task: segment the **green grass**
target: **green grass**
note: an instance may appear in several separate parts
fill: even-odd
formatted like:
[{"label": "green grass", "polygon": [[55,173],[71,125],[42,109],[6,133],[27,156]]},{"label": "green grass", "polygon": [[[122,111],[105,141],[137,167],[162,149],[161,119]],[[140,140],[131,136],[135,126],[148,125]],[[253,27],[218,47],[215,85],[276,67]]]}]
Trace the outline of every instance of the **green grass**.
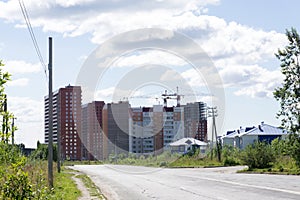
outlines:
[{"label": "green grass", "polygon": [[290,175],[300,175],[300,169],[296,164],[295,160],[291,158],[288,156],[280,156],[282,157],[277,157],[276,161],[273,163],[271,163],[271,167],[267,168],[258,169],[256,168],[252,169],[248,169],[239,171],[239,173],[250,173],[269,174]]},{"label": "green grass", "polygon": [[214,159],[212,160],[209,158],[200,158],[196,156],[187,156],[187,155],[181,157],[175,161],[166,165],[169,167],[175,168],[190,167],[216,167],[223,166],[223,164]]},{"label": "green grass", "polygon": [[159,155],[141,156],[132,155],[131,153],[127,158],[126,156],[121,154],[116,157],[117,158],[111,159],[111,158],[106,161],[105,163],[111,164],[128,165],[140,166],[159,167],[167,167],[167,164],[170,163],[174,162],[176,160],[181,156],[177,154],[172,154],[169,152],[165,152]]},{"label": "green grass", "polygon": [[218,162],[215,158],[211,161],[210,156],[197,153],[196,155],[189,155],[171,154],[171,153],[167,151],[157,156],[139,156],[129,155],[128,157],[120,155],[116,158],[112,160],[106,161],[111,164],[132,165],[140,166],[161,167],[169,167],[174,168],[179,167],[177,168],[184,167],[213,167],[224,166],[223,163]]},{"label": "green grass", "polygon": [[101,161],[64,161],[62,164],[65,166],[81,165],[100,165],[104,163]]},{"label": "green grass", "polygon": [[70,200],[79,199],[77,198],[81,196],[81,191],[78,189],[76,184],[72,179],[73,174],[70,173],[70,171],[63,168],[64,169],[60,172],[62,173],[55,173],[54,180],[54,190],[51,192],[50,199],[57,200]]},{"label": "green grass", "polygon": [[77,175],[76,177],[81,179],[83,182],[85,186],[88,190],[90,194],[91,197],[97,197],[102,200],[102,199],[106,199],[105,198],[98,187],[94,184],[88,176],[84,174],[79,174],[81,175]]}]

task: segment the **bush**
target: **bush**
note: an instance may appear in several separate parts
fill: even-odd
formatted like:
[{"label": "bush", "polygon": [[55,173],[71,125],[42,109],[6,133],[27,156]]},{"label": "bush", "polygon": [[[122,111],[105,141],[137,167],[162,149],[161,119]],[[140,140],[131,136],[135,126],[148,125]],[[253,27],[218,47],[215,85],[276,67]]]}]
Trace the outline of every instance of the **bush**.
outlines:
[{"label": "bush", "polygon": [[13,165],[13,173],[8,174],[7,179],[3,185],[2,190],[3,194],[2,195],[5,199],[9,198],[14,199],[31,199],[35,196],[33,196],[32,186],[28,177],[28,173],[23,171],[23,167],[25,166],[25,158],[24,158],[19,162]]},{"label": "bush", "polygon": [[240,150],[232,146],[228,146],[226,145],[222,147],[222,161],[224,166],[232,166],[239,165],[241,161],[240,162],[239,156],[240,158]]},{"label": "bush", "polygon": [[296,165],[300,168],[300,138],[298,134],[289,134],[289,135],[286,141],[286,146],[287,150],[286,150],[291,157],[296,161]]},{"label": "bush", "polygon": [[256,142],[252,145],[248,145],[244,150],[241,155],[241,159],[243,163],[244,164],[248,166],[250,170],[254,168],[260,168],[260,169],[269,167],[274,160],[275,160],[275,156],[271,146],[264,142]]}]

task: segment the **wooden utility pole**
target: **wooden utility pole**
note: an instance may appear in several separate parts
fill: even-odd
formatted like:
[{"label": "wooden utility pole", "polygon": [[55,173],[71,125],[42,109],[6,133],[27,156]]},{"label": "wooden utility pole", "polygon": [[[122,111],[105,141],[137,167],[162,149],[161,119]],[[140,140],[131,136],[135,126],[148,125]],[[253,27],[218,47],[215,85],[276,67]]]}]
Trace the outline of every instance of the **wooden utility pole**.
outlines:
[{"label": "wooden utility pole", "polygon": [[7,140],[7,134],[6,136],[7,130],[7,126],[6,128],[7,122],[7,97],[5,93],[4,96],[4,100],[2,110],[3,110],[3,114],[2,129],[2,141],[5,143]]},{"label": "wooden utility pole", "polygon": [[12,120],[11,131],[12,129],[12,145],[14,145],[14,130],[15,132],[14,128],[15,130],[14,125],[14,120],[18,118],[13,117]]},{"label": "wooden utility pole", "polygon": [[9,138],[8,131],[9,129],[8,124],[9,116],[7,110],[7,97],[5,94],[4,112],[6,113],[4,113],[5,119],[5,141],[8,145]]},{"label": "wooden utility pole", "polygon": [[49,37],[49,61],[48,65],[49,75],[49,92],[48,96],[49,112],[49,126],[48,131],[49,129],[48,135],[49,133],[48,150],[48,183],[50,188],[53,188],[53,102],[52,83],[52,37]]}]

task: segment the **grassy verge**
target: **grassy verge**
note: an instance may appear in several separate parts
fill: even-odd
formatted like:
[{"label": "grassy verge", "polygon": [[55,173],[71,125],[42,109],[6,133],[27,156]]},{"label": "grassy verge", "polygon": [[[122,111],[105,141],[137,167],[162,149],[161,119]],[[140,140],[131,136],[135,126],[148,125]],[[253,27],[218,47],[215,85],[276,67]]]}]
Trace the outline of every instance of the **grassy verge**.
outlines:
[{"label": "grassy verge", "polygon": [[91,197],[96,197],[102,200],[106,199],[105,198],[98,187],[94,184],[88,176],[84,174],[79,174],[81,175],[77,175],[76,177],[81,179],[83,182],[85,186],[88,190],[90,194]]},{"label": "grassy verge", "polygon": [[50,199],[61,200],[73,200],[78,198],[81,194],[80,190],[77,187],[77,186],[72,179],[73,174],[69,173],[69,170],[65,169],[64,169],[60,172],[62,173],[55,173],[54,185],[54,189],[51,194],[50,197]]},{"label": "grassy verge", "polygon": [[259,169],[255,168],[257,169],[247,169],[238,171],[238,173],[248,173],[252,174],[250,173],[257,174],[268,174],[285,175],[300,175],[300,170],[298,169],[288,169],[284,170],[284,171],[273,168],[269,168]]},{"label": "grassy verge", "polygon": [[173,162],[168,164],[167,167],[177,168],[192,167],[219,167],[224,166],[223,163],[221,163],[214,159],[212,160],[208,158],[201,158],[190,156],[183,156]]},{"label": "grassy verge", "polygon": [[129,155],[128,157],[120,155],[114,157],[114,159],[108,160],[107,163],[112,164],[118,164],[142,166],[159,167],[183,168],[186,167],[213,167],[224,166],[223,162],[218,162],[215,157],[212,161],[210,158],[210,156],[197,153],[194,156],[193,154],[189,155],[183,155],[171,153],[167,151],[165,151],[165,152],[159,155],[155,156],[152,155],[148,156],[139,156]]},{"label": "grassy verge", "polygon": [[100,165],[104,163],[101,161],[64,161],[62,164],[65,166],[81,165]]}]

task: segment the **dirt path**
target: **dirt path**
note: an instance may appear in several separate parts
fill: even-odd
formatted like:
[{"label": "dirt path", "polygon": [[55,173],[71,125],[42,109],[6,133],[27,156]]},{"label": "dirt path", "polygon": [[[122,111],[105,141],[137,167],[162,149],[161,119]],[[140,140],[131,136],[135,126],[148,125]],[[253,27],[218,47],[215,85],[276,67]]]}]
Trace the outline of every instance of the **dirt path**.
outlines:
[{"label": "dirt path", "polygon": [[72,177],[72,178],[76,184],[78,188],[81,192],[81,197],[78,198],[78,200],[96,200],[100,198],[95,197],[91,197],[90,194],[89,190],[86,188],[83,182],[79,177],[78,179],[77,175],[80,175],[80,173],[74,172],[75,173],[71,173],[75,175],[73,176]]}]

